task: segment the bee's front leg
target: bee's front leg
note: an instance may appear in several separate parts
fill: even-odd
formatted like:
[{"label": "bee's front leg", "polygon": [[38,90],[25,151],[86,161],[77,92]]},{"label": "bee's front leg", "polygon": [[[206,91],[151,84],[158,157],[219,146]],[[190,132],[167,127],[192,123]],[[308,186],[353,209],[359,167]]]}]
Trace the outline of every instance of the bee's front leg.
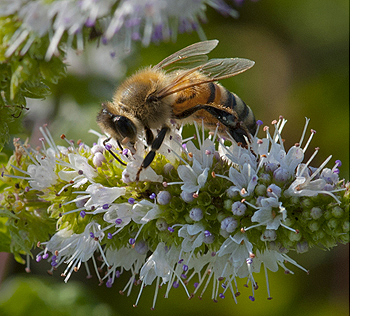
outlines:
[{"label": "bee's front leg", "polygon": [[156,154],[156,152],[161,146],[168,131],[169,133],[170,129],[168,126],[164,126],[157,135],[153,141],[151,145],[151,149],[144,159],[137,173],[136,177],[136,181],[139,181],[139,176],[141,171],[149,166],[152,162]]}]

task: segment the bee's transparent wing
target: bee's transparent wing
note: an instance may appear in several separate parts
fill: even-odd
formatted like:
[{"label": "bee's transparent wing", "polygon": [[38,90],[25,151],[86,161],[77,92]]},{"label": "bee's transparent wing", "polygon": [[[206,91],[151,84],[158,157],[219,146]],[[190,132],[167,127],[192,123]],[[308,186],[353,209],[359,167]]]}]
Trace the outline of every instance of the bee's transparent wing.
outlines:
[{"label": "bee's transparent wing", "polygon": [[251,60],[242,58],[224,58],[222,59],[211,59],[206,63],[198,67],[197,66],[197,70],[206,75],[210,80],[208,81],[216,81],[237,75],[247,70],[253,66],[255,62]]},{"label": "bee's transparent wing", "polygon": [[190,68],[195,67],[202,64],[206,62],[208,58],[206,55],[214,49],[217,45],[219,41],[217,40],[207,40],[209,41],[204,41],[193,44],[182,49],[167,57],[152,68],[161,68],[165,69],[173,64],[173,69],[180,68]]},{"label": "bee's transparent wing", "polygon": [[[225,58],[221,59],[212,59],[205,63],[194,68],[183,71],[175,77],[171,84],[168,85],[158,92],[158,97],[162,98],[169,95],[191,87],[231,77],[241,73],[247,70],[253,66],[255,62],[248,59],[240,58]],[[193,73],[198,71],[206,76],[198,79]]]}]

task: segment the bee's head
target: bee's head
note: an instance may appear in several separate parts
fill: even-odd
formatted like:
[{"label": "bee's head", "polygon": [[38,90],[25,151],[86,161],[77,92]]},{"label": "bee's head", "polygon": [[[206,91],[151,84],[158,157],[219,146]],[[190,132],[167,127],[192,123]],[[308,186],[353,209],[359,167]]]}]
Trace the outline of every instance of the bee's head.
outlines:
[{"label": "bee's head", "polygon": [[102,110],[98,114],[96,119],[98,124],[104,132],[108,133],[112,137],[122,144],[126,143],[128,141],[134,144],[136,140],[137,133],[137,129],[135,124],[130,118],[120,115],[116,115],[110,112],[108,107],[108,103],[102,103]]}]

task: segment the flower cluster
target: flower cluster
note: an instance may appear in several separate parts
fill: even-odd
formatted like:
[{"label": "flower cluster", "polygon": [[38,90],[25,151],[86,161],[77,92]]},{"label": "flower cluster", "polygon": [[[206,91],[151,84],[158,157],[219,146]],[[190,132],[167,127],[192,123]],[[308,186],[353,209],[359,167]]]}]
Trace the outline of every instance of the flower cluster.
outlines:
[{"label": "flower cluster", "polygon": [[[244,278],[250,300],[254,300],[257,287],[255,275],[263,269],[267,279],[268,295],[271,299],[268,283],[268,270],[274,272],[281,268],[287,273],[293,273],[288,266],[293,265],[304,271],[309,272],[289,256],[289,252],[303,253],[315,245],[329,249],[337,244],[349,242],[349,183],[339,179],[340,160],[332,163],[329,156],[319,167],[313,167],[311,163],[318,150],[306,160],[305,153],[315,133],[313,130],[305,143],[308,119],[298,143],[286,150],[281,136],[286,120],[282,118],[263,128],[264,138],[259,137],[261,124],[258,120],[258,130],[247,146],[242,147],[218,136],[217,131],[207,134],[196,125],[196,138],[182,140],[181,130],[173,130],[149,167],[141,171],[139,182],[134,179],[143,158],[143,152],[132,153],[127,149],[120,151],[113,142],[103,145],[104,136],[97,133],[99,141],[91,147],[80,141],[77,145],[63,136],[68,146],[57,146],[46,128],[42,128],[41,148],[35,150],[16,140],[16,151],[2,171],[2,206],[10,215],[8,221],[19,228],[29,247],[36,245],[41,248],[35,261],[48,260],[51,265],[50,273],[64,266],[63,274],[65,283],[83,264],[91,277],[88,261],[93,261],[97,278],[109,288],[115,282],[124,282],[124,287],[120,292],[129,294],[136,285],[141,285],[135,305],[139,302],[143,287],[155,283],[155,300],[162,287],[166,298],[172,288],[183,287],[188,297],[201,296],[211,287],[211,297],[214,301],[230,296],[236,301],[240,293],[236,282]],[[35,227],[39,219],[54,223],[43,228]],[[125,270],[130,272],[129,280],[121,281],[121,276]],[[124,162],[125,167],[114,158],[111,153]],[[26,217],[35,217],[26,226]],[[94,258],[99,254],[99,262]]]},{"label": "flower cluster", "polygon": [[[205,11],[207,6],[211,6],[222,14],[236,17],[238,13],[222,0],[177,1],[171,0],[99,0],[61,0],[49,1],[12,0],[0,2],[0,16],[8,16],[16,14],[18,18],[22,23],[11,39],[11,44],[5,53],[8,57],[21,47],[21,55],[25,54],[31,46],[41,38],[47,35],[51,38],[45,57],[48,61],[57,51],[58,46],[61,40],[70,48],[73,44],[78,50],[82,50],[84,46],[84,29],[90,30],[90,38],[101,37],[102,44],[106,44],[110,41],[121,43],[121,50],[129,53],[132,41],[141,41],[143,45],[147,46],[152,42],[157,42],[164,40],[176,39],[178,33],[197,31],[200,36],[204,39],[204,33],[199,23],[206,20]],[[239,4],[243,1],[234,1]]]}]

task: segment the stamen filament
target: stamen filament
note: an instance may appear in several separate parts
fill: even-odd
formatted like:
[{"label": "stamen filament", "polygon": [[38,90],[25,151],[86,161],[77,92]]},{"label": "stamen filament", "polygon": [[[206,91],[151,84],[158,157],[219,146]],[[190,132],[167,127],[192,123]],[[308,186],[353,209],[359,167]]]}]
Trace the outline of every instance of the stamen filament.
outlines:
[{"label": "stamen filament", "polygon": [[313,130],[311,130],[311,133],[309,138],[304,148],[303,149],[303,153],[305,153],[313,137],[316,132]]},{"label": "stamen filament", "polygon": [[302,134],[300,139],[299,143],[302,147],[303,140],[308,126],[310,119],[309,120],[306,116],[305,120],[306,120]]},{"label": "stamen filament", "polygon": [[332,157],[332,155],[330,155],[318,168],[310,177],[310,179],[313,179],[316,175],[320,173],[321,169],[322,170]]}]

